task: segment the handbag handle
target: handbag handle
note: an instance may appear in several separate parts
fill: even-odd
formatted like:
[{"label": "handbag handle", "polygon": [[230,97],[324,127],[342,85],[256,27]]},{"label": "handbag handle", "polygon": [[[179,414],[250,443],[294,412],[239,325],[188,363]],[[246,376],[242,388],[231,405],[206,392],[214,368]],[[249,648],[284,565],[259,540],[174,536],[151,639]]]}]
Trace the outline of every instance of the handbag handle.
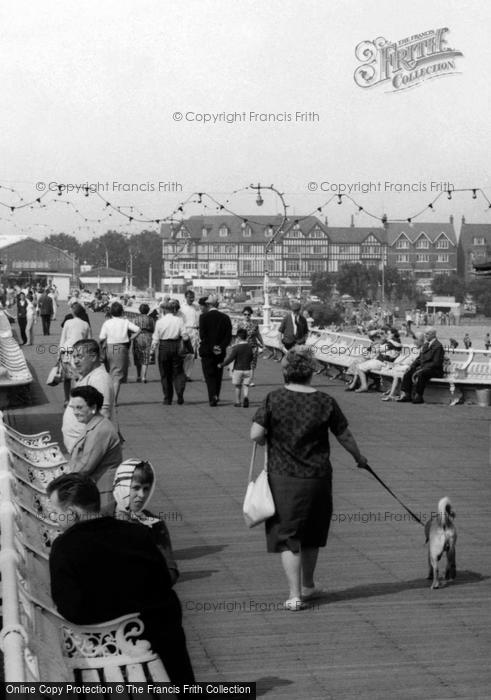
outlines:
[{"label": "handbag handle", "polygon": [[[248,484],[252,480],[252,476],[254,467],[256,452],[257,448],[257,444],[254,440],[252,451],[250,466],[248,480]],[[264,470],[267,471],[268,462],[267,445],[266,443],[264,451]]]}]

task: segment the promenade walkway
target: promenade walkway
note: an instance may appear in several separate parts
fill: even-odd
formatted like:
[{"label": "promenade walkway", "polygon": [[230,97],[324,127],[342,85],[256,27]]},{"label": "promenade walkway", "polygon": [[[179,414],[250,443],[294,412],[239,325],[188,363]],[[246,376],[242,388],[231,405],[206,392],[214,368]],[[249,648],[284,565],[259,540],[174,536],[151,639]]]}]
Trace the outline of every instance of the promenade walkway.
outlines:
[{"label": "promenade walkway", "polygon": [[[489,698],[491,684],[489,611],[491,602],[489,408],[382,403],[378,395],[344,393],[342,383],[316,378],[315,386],[334,395],[349,419],[350,426],[370,464],[412,510],[428,519],[442,496],[450,496],[456,509],[458,578],[453,584],[434,592],[429,589],[423,531],[368,473],[357,470],[350,456],[333,439],[334,515],[329,541],[319,560],[318,583],[329,589],[329,595],[304,612],[292,613],[281,610],[287,591],[278,556],[266,554],[262,527],[248,531],[240,514],[251,450],[248,435],[252,415],[266,393],[281,383],[280,366],[274,362],[261,359],[249,409],[234,408],[231,382],[225,381],[219,408],[209,408],[199,365],[194,366],[195,381],[186,387],[185,405],[163,406],[156,367],[152,368],[148,385],[134,383],[134,368],[130,368],[130,382],[121,390],[119,414],[125,457],[149,458],[158,473],[158,484],[151,506],[169,526],[181,573],[176,589],[182,602],[189,647],[198,681],[257,681],[258,696],[268,698],[325,699]],[[10,422],[24,432],[59,428],[63,397],[62,387],[48,388],[43,383],[54,358],[42,337],[38,347],[26,348],[26,357],[44,385],[33,391],[35,406],[7,411]],[[103,316],[93,315],[95,331]],[[56,345],[58,334],[46,339]]]}]

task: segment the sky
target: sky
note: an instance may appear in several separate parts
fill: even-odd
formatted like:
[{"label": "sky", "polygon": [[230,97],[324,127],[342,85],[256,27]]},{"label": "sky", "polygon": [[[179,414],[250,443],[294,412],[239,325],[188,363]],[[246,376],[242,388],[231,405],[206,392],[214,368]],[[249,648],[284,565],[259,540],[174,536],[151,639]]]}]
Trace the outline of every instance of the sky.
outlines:
[{"label": "sky", "polygon": [[[381,225],[357,208],[403,220],[424,208],[449,183],[455,188],[481,188],[491,201],[489,116],[491,51],[488,30],[491,23],[490,3],[448,0],[401,2],[382,0],[261,0],[163,0],[44,3],[4,0],[0,8],[1,123],[0,143],[0,213],[0,234],[28,234],[38,239],[60,230],[85,240],[110,228],[134,233],[153,225],[129,221],[103,204],[105,199],[135,218],[155,219],[171,215],[193,192],[206,192],[239,215],[282,213],[281,199],[272,191],[263,191],[264,204],[259,213],[250,184],[272,185],[283,194],[289,216],[301,216],[317,210],[333,225],[349,225],[352,214],[357,226]],[[428,77],[412,88],[395,90],[391,81],[362,88],[353,79],[360,62],[354,52],[359,43],[381,37],[392,42],[446,27],[446,46],[463,54],[454,59],[455,72],[439,77]],[[458,227],[463,214],[468,222],[491,223],[491,211],[484,197],[455,192],[450,201],[445,193],[420,220],[445,221],[453,213]],[[323,206],[340,187],[360,187],[372,182],[369,194],[354,191],[355,206],[346,199]],[[203,196],[202,203],[187,203],[181,215],[216,214],[216,205]],[[11,211],[9,207],[36,200],[41,194],[43,206]],[[86,196],[76,187],[87,183],[100,191]],[[58,197],[57,183],[73,188]],[[405,183],[413,192],[396,191]]]}]

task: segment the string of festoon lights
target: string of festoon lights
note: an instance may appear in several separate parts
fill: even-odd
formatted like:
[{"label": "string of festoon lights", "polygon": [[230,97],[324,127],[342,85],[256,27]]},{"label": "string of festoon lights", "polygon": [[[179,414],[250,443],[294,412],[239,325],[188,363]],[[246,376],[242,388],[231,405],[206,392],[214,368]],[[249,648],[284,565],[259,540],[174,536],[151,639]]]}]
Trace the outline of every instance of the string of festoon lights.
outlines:
[{"label": "string of festoon lights", "polygon": [[[63,204],[69,206],[86,223],[101,224],[115,213],[125,219],[127,224],[145,223],[158,225],[162,223],[181,224],[185,216],[185,209],[191,205],[201,205],[203,209],[228,213],[241,221],[243,225],[252,224],[264,224],[264,219],[260,222],[237,212],[230,205],[232,199],[238,194],[253,190],[257,195],[256,202],[262,200],[261,191],[273,190],[280,196],[285,210],[289,207],[284,200],[284,195],[272,186],[251,185],[234,190],[223,202],[208,192],[194,192],[181,202],[168,214],[154,218],[148,217],[134,205],[117,205],[105,198],[96,190],[92,190],[89,185],[83,187],[84,197],[96,196],[103,204],[101,215],[96,218],[89,217],[70,199],[60,199],[63,193],[64,185],[58,185],[58,197],[50,200],[45,199],[49,193],[45,193],[27,202],[16,189],[0,184],[0,189],[10,192],[19,198],[18,203],[11,203],[0,200],[0,206],[9,210],[11,215],[17,211],[29,208],[34,209],[47,208],[49,204]],[[437,202],[445,195],[449,201],[457,194],[470,193],[472,200],[484,199],[487,205],[485,212],[491,210],[491,201],[481,187],[449,188],[437,194],[433,200],[417,211],[401,218],[391,218],[386,213],[378,214],[367,209],[360,201],[345,193],[336,193],[304,215],[294,217],[296,225],[310,217],[323,212],[334,203],[342,205],[344,200],[350,202],[359,214],[363,214],[384,224],[406,222],[411,224],[426,212],[435,212]],[[10,218],[0,216],[0,220],[15,224]]]}]

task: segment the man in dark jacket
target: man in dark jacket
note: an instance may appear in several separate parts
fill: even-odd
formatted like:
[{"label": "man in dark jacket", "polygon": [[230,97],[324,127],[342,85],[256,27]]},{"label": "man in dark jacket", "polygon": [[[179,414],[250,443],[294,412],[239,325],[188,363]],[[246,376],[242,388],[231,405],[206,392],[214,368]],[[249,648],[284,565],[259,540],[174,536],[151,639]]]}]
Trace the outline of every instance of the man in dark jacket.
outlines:
[{"label": "man in dark jacket", "polygon": [[301,305],[297,300],[293,300],[290,304],[291,312],[287,313],[282,320],[278,330],[282,337],[282,342],[287,351],[295,345],[300,345],[305,343],[308,335],[308,325],[304,316],[300,313]]},{"label": "man in dark jacket", "polygon": [[53,304],[52,298],[48,295],[46,290],[43,290],[38,299],[38,314],[40,315],[42,323],[43,335],[48,336],[50,335],[50,324],[54,309]]},{"label": "man in dark jacket", "polygon": [[432,328],[427,328],[424,333],[425,337],[425,342],[422,347],[419,355],[406,372],[403,377],[401,383],[401,395],[398,400],[400,402],[412,402],[417,404],[424,403],[423,398],[424,389],[428,381],[433,377],[439,378],[443,376],[444,349],[440,342],[436,339],[436,331]]},{"label": "man in dark jacket", "polygon": [[207,387],[210,406],[217,406],[220,395],[223,371],[221,365],[225,357],[227,347],[230,345],[232,337],[232,324],[228,315],[218,310],[218,299],[215,295],[211,295],[206,298],[207,312],[200,315],[199,322],[199,330],[200,340],[199,353],[201,358],[203,373]]},{"label": "man in dark jacket", "polygon": [[91,479],[81,473],[71,473],[60,476],[49,484],[47,490],[52,508],[50,517],[57,521],[62,532],[53,543],[50,556],[51,595],[61,615],[71,622],[82,625],[104,622],[127,614],[138,613],[144,625],[143,638],[149,641],[154,652],[161,658],[172,683],[194,683],[194,675],[186,646],[180,602],[172,588],[171,578],[164,558],[155,543],[150,528],[143,525],[107,517],[101,517],[99,491]]}]

